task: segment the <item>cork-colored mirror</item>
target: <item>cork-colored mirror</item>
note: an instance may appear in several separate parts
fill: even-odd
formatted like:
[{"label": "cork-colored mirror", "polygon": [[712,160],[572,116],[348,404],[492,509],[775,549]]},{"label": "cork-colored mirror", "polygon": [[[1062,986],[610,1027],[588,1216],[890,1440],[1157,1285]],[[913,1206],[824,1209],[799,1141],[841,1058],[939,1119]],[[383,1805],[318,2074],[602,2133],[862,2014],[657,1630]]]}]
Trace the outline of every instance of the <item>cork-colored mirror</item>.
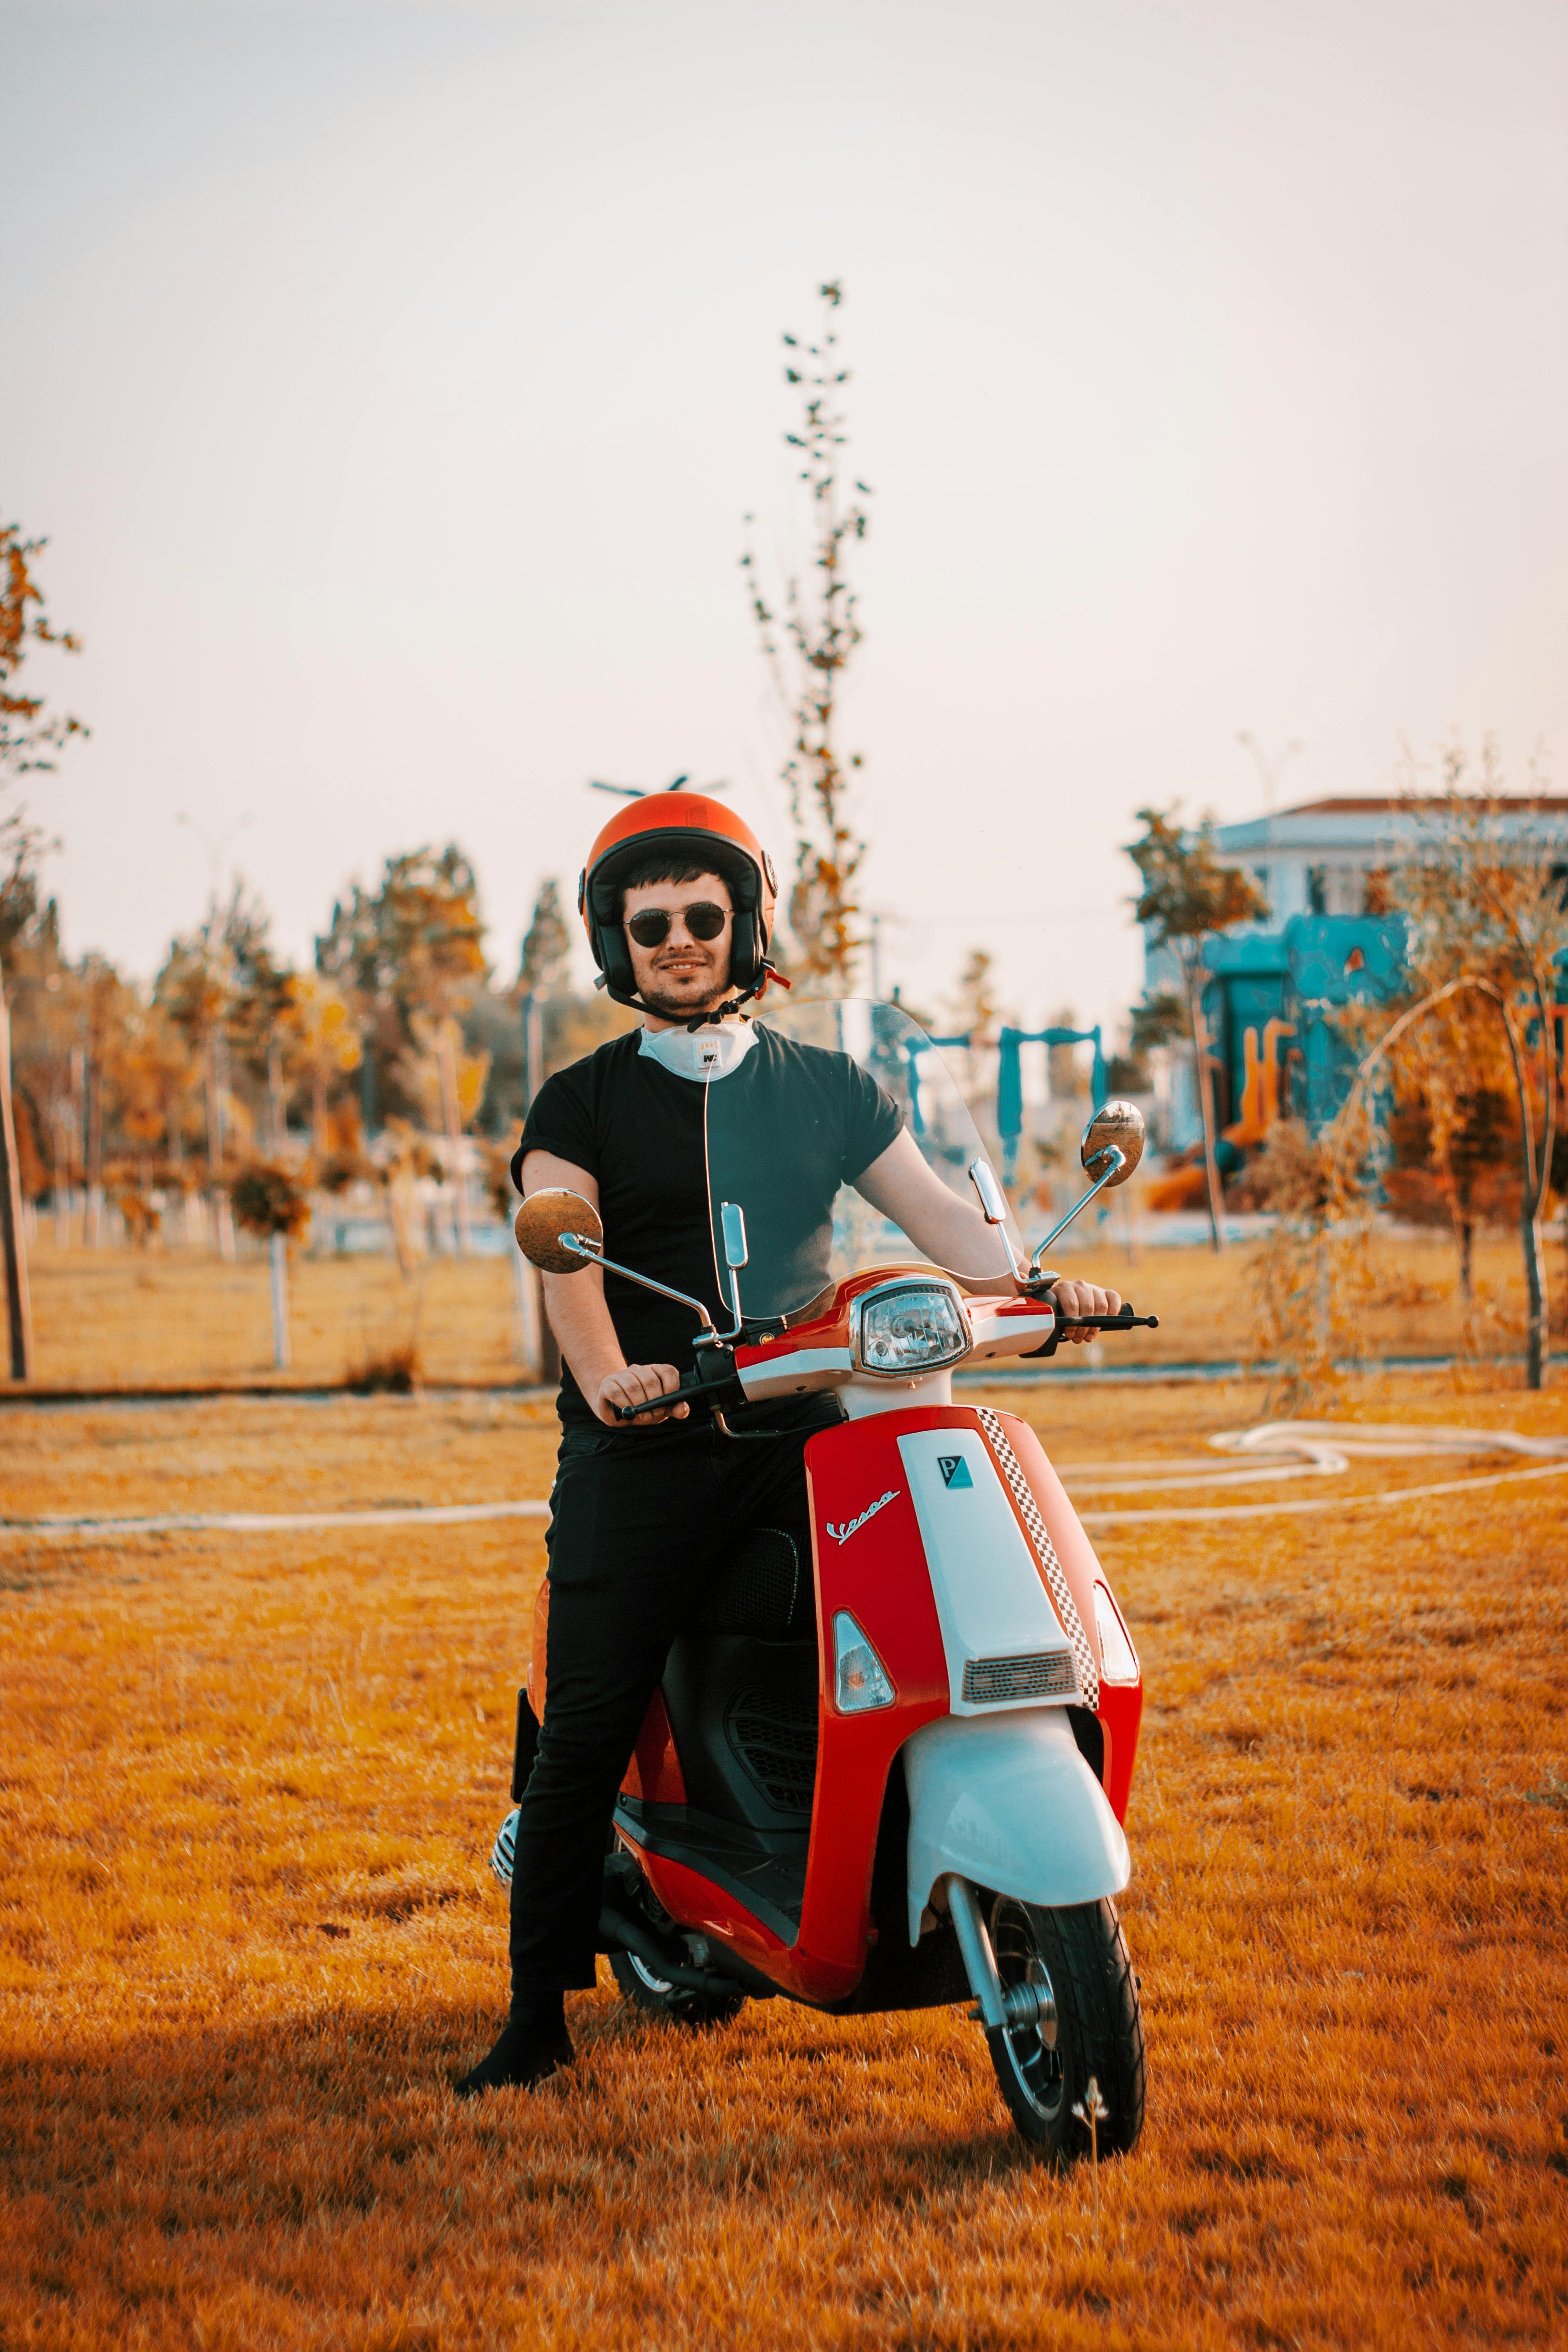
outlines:
[{"label": "cork-colored mirror", "polygon": [[592,1255],[568,1247],[564,1236],[571,1235],[602,1249],[603,1225],[595,1206],[580,1194],[562,1187],[539,1190],[525,1198],[517,1213],[514,1230],[521,1253],[541,1270],[561,1275],[582,1270],[594,1261]]}]

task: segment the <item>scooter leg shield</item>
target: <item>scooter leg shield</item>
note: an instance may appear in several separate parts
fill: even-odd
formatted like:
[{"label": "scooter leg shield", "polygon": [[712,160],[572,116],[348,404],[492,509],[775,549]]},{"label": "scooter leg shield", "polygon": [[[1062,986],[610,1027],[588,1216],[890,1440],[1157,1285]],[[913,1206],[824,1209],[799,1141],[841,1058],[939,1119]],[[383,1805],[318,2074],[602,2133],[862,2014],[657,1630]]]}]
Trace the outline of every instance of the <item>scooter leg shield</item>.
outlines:
[{"label": "scooter leg shield", "polygon": [[1120,1894],[1131,1871],[1126,1839],[1060,1708],[1039,1708],[967,1717],[943,1717],[917,1730],[902,1749],[909,1799],[908,1885],[910,1944],[918,1942],[921,1918],[936,1881],[952,1872],[985,1888],[1048,1908],[1084,1905]]}]

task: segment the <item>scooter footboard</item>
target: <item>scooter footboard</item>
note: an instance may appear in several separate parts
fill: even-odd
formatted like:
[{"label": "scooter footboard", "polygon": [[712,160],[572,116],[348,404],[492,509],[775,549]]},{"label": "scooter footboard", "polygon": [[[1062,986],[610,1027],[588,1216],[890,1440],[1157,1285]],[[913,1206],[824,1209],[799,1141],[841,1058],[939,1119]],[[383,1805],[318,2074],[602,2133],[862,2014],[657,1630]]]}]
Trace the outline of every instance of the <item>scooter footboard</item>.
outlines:
[{"label": "scooter footboard", "polygon": [[1129,1882],[1131,1865],[1127,1841],[1099,1782],[1080,1753],[1063,1708],[1047,1707],[985,1716],[941,1717],[915,1731],[903,1748],[910,1810],[908,1885],[910,1944],[918,1943],[921,1918],[938,1879],[952,1872],[997,1892],[1049,1908],[1088,1904],[1120,1893]]}]

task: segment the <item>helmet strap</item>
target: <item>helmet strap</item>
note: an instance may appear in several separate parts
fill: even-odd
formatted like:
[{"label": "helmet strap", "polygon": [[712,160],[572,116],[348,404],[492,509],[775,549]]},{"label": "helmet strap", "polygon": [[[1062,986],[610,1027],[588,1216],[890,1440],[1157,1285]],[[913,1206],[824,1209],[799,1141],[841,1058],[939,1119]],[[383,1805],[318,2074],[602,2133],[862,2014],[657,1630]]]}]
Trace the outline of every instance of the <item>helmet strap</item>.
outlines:
[{"label": "helmet strap", "polygon": [[738,993],[724,1003],[689,1021],[686,1024],[688,1034],[694,1034],[705,1025],[717,1024],[738,1011],[748,1002],[762,995],[771,980],[787,990],[791,984],[764,956],[761,975],[752,986]]}]

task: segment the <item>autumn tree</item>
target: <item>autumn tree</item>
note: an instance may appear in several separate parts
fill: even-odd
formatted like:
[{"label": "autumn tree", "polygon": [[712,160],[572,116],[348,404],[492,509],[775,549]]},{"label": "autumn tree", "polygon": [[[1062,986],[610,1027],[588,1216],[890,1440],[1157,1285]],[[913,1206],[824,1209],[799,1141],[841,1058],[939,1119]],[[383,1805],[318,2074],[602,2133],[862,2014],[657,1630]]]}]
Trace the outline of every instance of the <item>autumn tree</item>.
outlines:
[{"label": "autumn tree", "polygon": [[17,525],[0,525],[0,781],[10,782],[27,772],[54,770],[58,753],[72,737],[89,732],[79,718],[51,711],[44,696],[20,692],[16,680],[30,647],[47,645],[68,654],[80,652],[80,640],[70,632],[56,628],[48,618],[43,593],[30,567],[47,543],[46,539],[26,539]]},{"label": "autumn tree", "polygon": [[119,1129],[139,1163],[140,1191],[150,1194],[153,1183],[152,1155],[161,1143],[176,1171],[183,1162],[182,1129],[184,1097],[195,1072],[188,1047],[164,1010],[132,992],[123,1007],[123,1022],[111,1074]]},{"label": "autumn tree", "polygon": [[284,1070],[285,1031],[294,975],[274,950],[269,916],[258,898],[248,895],[237,878],[223,919],[222,935],[233,987],[222,1030],[225,1047],[238,1054],[248,1073],[265,1087],[265,1147],[275,1153],[282,1147],[286,1128]]},{"label": "autumn tree", "polygon": [[541,886],[522,943],[517,988],[519,996],[547,995],[564,984],[570,961],[572,936],[561,907],[558,883],[554,877],[547,877]]},{"label": "autumn tree", "polygon": [[1134,909],[1152,950],[1168,949],[1176,966],[1184,1011],[1193,1049],[1203,1138],[1212,1243],[1216,1253],[1224,1244],[1223,1200],[1215,1152],[1216,1127],[1209,1044],[1201,1003],[1208,978],[1203,955],[1209,940],[1242,922],[1264,919],[1268,903],[1249,875],[1219,860],[1212,816],[1206,816],[1194,831],[1179,823],[1179,803],[1165,814],[1150,807],[1137,812],[1144,833],[1127,849],[1143,884]]},{"label": "autumn tree", "polygon": [[66,962],[60,948],[58,909],[53,899],[40,904],[37,871],[14,842],[12,868],[0,877],[0,958],[5,971],[11,1019],[11,1060],[18,1142],[23,1107],[30,1116],[41,1158],[51,1171],[58,1242],[68,1240],[68,1192],[79,1171],[76,1077],[80,1034],[78,977]]},{"label": "autumn tree", "polygon": [[1000,1009],[996,994],[993,955],[984,949],[974,949],[970,953],[959,975],[954,994],[950,1002],[949,1017],[952,1034],[964,1036],[973,1047],[994,1042]]},{"label": "autumn tree", "polygon": [[[69,654],[80,651],[79,639],[51,623],[32,564],[47,541],[26,537],[17,524],[0,525],[0,788],[29,772],[53,770],[57,754],[72,737],[87,731],[78,718],[51,711],[45,695],[22,691],[17,680],[29,650],[44,645]],[[7,1344],[11,1378],[30,1380],[33,1367],[32,1326],[22,1224],[20,1171],[11,1083],[10,1024],[5,992],[4,963],[0,959],[0,1259],[4,1265]],[[37,841],[20,811],[0,811],[0,862],[22,870],[28,864]]]},{"label": "autumn tree", "polygon": [[312,1147],[319,1161],[328,1159],[333,1144],[329,1118],[329,1097],[333,1080],[359,1069],[363,1050],[353,1012],[338,985],[321,973],[293,973],[287,976],[279,1022],[279,1053],[285,1077],[303,1082],[309,1093]]},{"label": "autumn tree", "polygon": [[205,1103],[205,1128],[209,1186],[216,1195],[226,1150],[226,1097],[223,1065],[224,1028],[236,994],[236,980],[215,908],[199,929],[174,940],[154,983],[154,999],[184,1038],[200,1072]]},{"label": "autumn tree", "polygon": [[776,607],[763,588],[754,553],[749,546],[741,560],[765,660],[789,730],[790,748],[783,768],[796,838],[795,875],[788,905],[788,923],[805,971],[847,988],[866,942],[859,933],[856,880],[867,849],[852,823],[848,788],[863,760],[857,751],[845,762],[836,740],[844,674],[862,635],[847,565],[850,549],[867,535],[868,485],[856,478],[847,488],[843,476],[847,432],[841,395],[850,375],[841,364],[836,318],[844,295],[834,280],[820,288],[824,319],[816,341],[803,342],[786,332],[786,383],[802,395],[801,424],[784,436],[799,461],[798,478],[808,493],[813,526],[815,579],[805,587],[792,572]]},{"label": "autumn tree", "polygon": [[572,939],[561,908],[556,878],[548,877],[542,883],[522,943],[515,995],[521,1013],[524,1044],[523,1108],[525,1115],[544,1077],[544,1013],[546,1002],[564,986],[569,966]]},{"label": "autumn tree", "polygon": [[1462,743],[1444,751],[1437,794],[1406,793],[1407,845],[1388,878],[1391,899],[1408,918],[1412,996],[1363,1063],[1358,1089],[1385,1057],[1416,1079],[1433,1129],[1438,1164],[1450,1164],[1480,1096],[1503,1092],[1514,1105],[1518,1151],[1518,1217],[1527,1306],[1527,1377],[1533,1389],[1544,1381],[1548,1318],[1542,1215],[1552,1175],[1563,1088],[1553,1013],[1559,961],[1568,954],[1568,918],[1559,850],[1534,810],[1540,794],[1509,795],[1496,742],[1484,739],[1478,769]]},{"label": "autumn tree", "polygon": [[461,1017],[485,982],[484,929],[473,866],[455,843],[438,853],[429,847],[387,858],[379,888],[373,895],[355,883],[351,899],[334,906],[331,927],[317,943],[317,968],[359,996],[372,1022],[390,1016],[415,1050],[396,1055],[393,1066],[409,1095],[446,1131],[456,1187],[458,1250],[466,1255],[469,1240],[468,1202],[462,1165],[462,1134],[481,1106],[489,1055],[461,1054]]}]

